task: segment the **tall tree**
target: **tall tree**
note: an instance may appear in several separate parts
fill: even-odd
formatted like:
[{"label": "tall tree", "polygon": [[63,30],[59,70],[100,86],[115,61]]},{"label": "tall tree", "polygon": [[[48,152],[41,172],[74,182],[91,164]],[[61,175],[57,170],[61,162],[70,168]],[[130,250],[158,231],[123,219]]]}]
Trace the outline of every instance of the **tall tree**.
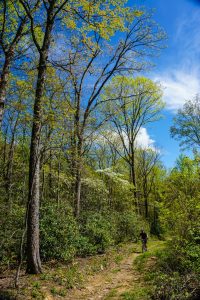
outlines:
[{"label": "tall tree", "polygon": [[41,263],[39,249],[39,221],[40,177],[40,137],[41,131],[42,109],[42,100],[47,69],[47,64],[52,35],[52,31],[55,19],[58,14],[68,1],[63,1],[57,6],[56,1],[43,2],[44,6],[42,12],[45,16],[45,21],[40,28],[43,30],[41,35],[38,35],[36,29],[34,16],[27,1],[20,0],[20,2],[23,6],[27,16],[30,21],[31,32],[34,43],[38,51],[39,56],[37,80],[35,96],[34,110],[33,115],[33,122],[31,142],[30,155],[29,178],[29,194],[28,205],[27,228],[27,272],[30,273],[36,274],[41,272]]},{"label": "tall tree", "polygon": [[182,109],[179,109],[177,114],[174,119],[174,124],[170,129],[172,137],[173,137],[180,141],[180,145],[185,147],[188,148],[192,147],[197,148],[199,149],[200,145],[200,95],[196,95],[194,99],[187,101],[184,105]]},{"label": "tall tree", "polygon": [[144,201],[145,214],[145,218],[148,219],[149,215],[149,196],[153,189],[154,180],[156,176],[156,166],[158,165],[159,161],[159,152],[154,149],[149,148],[143,149],[142,148],[137,150],[136,154],[137,160],[137,175],[139,179],[138,186],[138,187],[142,193],[142,194]]},{"label": "tall tree", "polygon": [[[0,2],[0,52],[2,55],[0,61],[1,65],[0,70],[0,130],[3,116],[6,94],[8,84],[8,80],[11,66],[14,64],[15,60],[19,60],[27,49],[28,47],[27,40],[26,38],[26,43],[24,38],[29,32],[27,25],[27,21],[28,19],[21,6],[19,0],[13,2],[9,0],[4,0]],[[37,8],[38,2],[36,2],[32,9],[32,12]]]},{"label": "tall tree", "polygon": [[4,166],[3,170],[4,178],[4,184],[6,191],[6,195],[7,203],[9,210],[12,206],[13,177],[14,165],[14,160],[16,145],[16,140],[20,140],[24,134],[25,127],[27,131],[30,124],[31,112],[31,105],[32,99],[30,95],[32,91],[31,88],[31,81],[27,81],[18,79],[18,77],[10,76],[10,83],[7,92],[7,96],[6,107],[4,113],[4,120],[2,128],[2,135],[5,139],[4,154]]},{"label": "tall tree", "polygon": [[135,195],[136,197],[137,183],[135,163],[136,157],[135,157],[137,146],[137,138],[139,133],[142,128],[149,123],[157,120],[161,117],[160,113],[164,105],[161,98],[162,94],[160,86],[148,79],[143,77],[134,78],[118,76],[111,83],[109,87],[105,89],[105,99],[115,99],[115,101],[108,101],[104,108],[105,114],[110,116],[111,130],[120,137],[123,148],[123,153],[120,154],[130,167],[130,180],[135,187]]}]

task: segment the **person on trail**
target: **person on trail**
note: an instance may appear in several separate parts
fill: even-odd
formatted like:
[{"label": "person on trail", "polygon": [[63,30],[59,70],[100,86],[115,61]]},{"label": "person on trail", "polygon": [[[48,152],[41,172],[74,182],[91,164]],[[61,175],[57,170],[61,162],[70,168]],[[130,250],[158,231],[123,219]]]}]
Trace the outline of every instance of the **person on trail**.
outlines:
[{"label": "person on trail", "polygon": [[140,233],[140,237],[142,242],[142,252],[146,252],[147,250],[147,244],[148,236],[146,232],[142,229]]}]

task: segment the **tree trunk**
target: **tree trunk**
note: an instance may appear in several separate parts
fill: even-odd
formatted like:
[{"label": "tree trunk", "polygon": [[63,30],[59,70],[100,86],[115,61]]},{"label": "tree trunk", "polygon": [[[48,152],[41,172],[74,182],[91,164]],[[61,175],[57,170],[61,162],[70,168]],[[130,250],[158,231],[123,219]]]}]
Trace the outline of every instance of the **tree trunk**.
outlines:
[{"label": "tree trunk", "polygon": [[8,128],[8,124],[7,124],[4,136],[4,140],[3,153],[3,175],[5,181],[6,175],[6,167],[7,151],[7,142]]},{"label": "tree trunk", "polygon": [[134,186],[134,196],[136,209],[139,215],[140,211],[139,202],[137,190],[136,174],[135,169],[135,151],[136,150],[132,149],[131,158],[130,175],[130,180]]},{"label": "tree trunk", "polygon": [[57,177],[57,204],[59,208],[60,202],[60,173],[61,167],[60,158],[60,154],[58,158],[58,162]]},{"label": "tree trunk", "polygon": [[144,201],[145,209],[145,218],[148,219],[148,199],[146,195],[144,200],[146,201]]},{"label": "tree trunk", "polygon": [[144,188],[143,186],[144,194],[144,199],[145,213],[145,217],[147,220],[149,215],[148,210],[148,200],[147,185],[147,179],[145,175],[144,182]]},{"label": "tree trunk", "polygon": [[133,151],[132,155],[131,170],[131,181],[133,184],[135,188],[134,190],[135,192],[134,191],[135,196],[137,194],[136,191],[137,187],[136,189],[136,180],[135,165],[135,154]]},{"label": "tree trunk", "polygon": [[78,167],[76,177],[76,207],[75,214],[76,218],[79,218],[81,209],[81,172],[80,167]]},{"label": "tree trunk", "polygon": [[37,147],[32,146],[32,150],[30,162],[30,169],[31,169],[29,181],[29,204],[28,211],[27,234],[27,272],[31,274],[36,274],[41,273],[41,263],[39,249],[39,207],[40,175],[40,159]]},{"label": "tree trunk", "polygon": [[27,272],[31,274],[37,274],[41,272],[41,264],[39,250],[39,214],[40,192],[40,161],[41,157],[40,140],[41,127],[42,107],[42,96],[44,88],[45,77],[46,73],[46,63],[47,55],[41,54],[40,59],[38,70],[38,75],[36,93],[34,109],[34,115],[32,133],[30,152],[29,175],[29,188],[28,209],[27,232]]},{"label": "tree trunk", "polygon": [[81,186],[82,168],[82,137],[79,136],[79,139],[76,152],[76,175],[75,192],[75,198],[76,200],[75,215],[78,219],[79,218],[81,209]]},{"label": "tree trunk", "polygon": [[1,128],[3,117],[4,108],[5,102],[6,90],[8,82],[8,79],[9,71],[13,56],[13,51],[12,51],[5,53],[5,60],[1,76],[0,81],[0,130]]},{"label": "tree trunk", "polygon": [[43,167],[42,173],[42,177],[41,190],[41,200],[39,201],[42,201],[42,203],[45,198],[45,171]]},{"label": "tree trunk", "polygon": [[49,167],[48,182],[49,186],[48,193],[48,197],[49,199],[53,199],[53,185],[52,170],[52,158],[53,158],[52,154],[52,150],[50,148],[50,155],[49,159],[50,159],[49,163]]},{"label": "tree trunk", "polygon": [[40,145],[42,110],[42,98],[44,90],[44,85],[45,81],[47,64],[48,58],[48,54],[51,41],[51,32],[53,27],[54,17],[53,13],[56,1],[51,1],[50,6],[48,10],[45,32],[42,48],[40,48],[39,53],[40,57],[38,67],[38,73],[36,89],[35,98],[33,119],[33,123],[31,140],[30,153],[29,176],[29,189],[28,208],[27,231],[27,272],[31,274],[36,274],[41,273],[41,264],[39,248],[39,217],[40,195],[40,169],[41,149]]},{"label": "tree trunk", "polygon": [[11,190],[12,181],[13,169],[13,162],[14,152],[15,136],[17,128],[18,123],[19,115],[18,115],[13,128],[12,132],[12,136],[11,140],[10,145],[8,156],[7,169],[6,168],[5,184],[7,199],[9,211],[10,210],[12,209]]}]

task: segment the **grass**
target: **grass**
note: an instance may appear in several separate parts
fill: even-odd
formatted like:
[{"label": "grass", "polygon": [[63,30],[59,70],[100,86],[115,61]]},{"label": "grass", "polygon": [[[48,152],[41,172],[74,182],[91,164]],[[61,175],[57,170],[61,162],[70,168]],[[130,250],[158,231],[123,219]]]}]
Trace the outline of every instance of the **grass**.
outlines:
[{"label": "grass", "polygon": [[155,258],[159,256],[159,255],[165,247],[166,246],[166,242],[164,241],[151,241],[148,246],[148,251],[143,253],[136,258],[134,262],[134,265],[136,265],[137,270],[141,272],[143,272],[146,266],[147,262],[148,261],[152,258]]},{"label": "grass", "polygon": [[133,290],[125,292],[120,295],[120,299],[127,300],[146,300],[150,299],[150,293],[149,289],[145,287],[140,287],[140,286],[138,287]]},{"label": "grass", "polygon": [[[146,280],[147,274],[150,274],[149,269],[151,269],[155,263],[157,253],[161,251],[165,246],[165,242],[155,241],[150,241],[149,245],[149,251],[144,253],[137,256],[133,263],[133,268],[138,271],[139,271],[140,275],[137,282],[135,281],[131,289],[124,292],[118,295],[117,289],[111,290],[106,297],[105,300],[113,299],[130,300],[147,300],[151,299],[151,296],[153,291],[153,287],[151,284],[151,282]],[[127,250],[126,255],[133,253],[141,253],[141,244],[134,244]],[[116,262],[121,262],[124,257],[121,255],[118,257],[116,257]],[[114,273],[120,270],[116,268],[111,272]]]},{"label": "grass", "polygon": [[109,300],[116,296],[117,294],[117,290],[116,289],[112,289],[106,296],[104,299],[105,300]]},{"label": "grass", "polygon": [[57,296],[65,297],[67,293],[67,289],[63,288],[58,288],[52,287],[51,290],[51,294],[54,296],[59,295]]},{"label": "grass", "polygon": [[[153,287],[151,283],[151,279],[152,275],[151,270],[153,270],[153,266],[155,265],[157,254],[163,250],[166,244],[164,241],[159,241],[159,242],[155,240],[156,241],[150,241],[148,244],[148,252],[142,253],[136,257],[136,258],[133,263],[133,268],[139,272],[140,274],[140,282],[139,282],[133,286],[135,287],[131,289],[124,292],[120,295],[120,299],[125,300],[146,300],[151,299],[151,298]],[[133,252],[138,253],[140,253],[141,249],[141,245],[135,245],[133,248]]]}]

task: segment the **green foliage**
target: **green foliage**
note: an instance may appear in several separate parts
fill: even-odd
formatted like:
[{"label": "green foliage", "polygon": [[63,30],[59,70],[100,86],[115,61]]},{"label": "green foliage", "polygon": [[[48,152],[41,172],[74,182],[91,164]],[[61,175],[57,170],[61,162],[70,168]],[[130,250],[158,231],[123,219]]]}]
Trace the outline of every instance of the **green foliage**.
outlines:
[{"label": "green foliage", "polygon": [[138,218],[134,211],[114,212],[110,211],[110,213],[108,214],[95,213],[82,215],[82,224],[80,228],[81,234],[77,241],[77,253],[82,256],[90,255],[96,253],[103,253],[108,248],[115,243],[116,244],[126,241],[137,241],[139,237],[139,233],[142,227],[148,229],[148,224]]},{"label": "green foliage", "polygon": [[[79,269],[78,271],[78,269],[77,265],[73,265],[73,263],[72,263],[66,268],[58,268],[52,277],[54,285],[55,284],[57,284],[68,289],[72,288],[77,285],[81,283],[83,279]],[[60,290],[63,291],[63,289]]]},{"label": "green foliage", "polygon": [[[156,300],[159,299],[197,299],[200,294],[200,255],[199,244],[194,241],[191,235],[190,240],[184,240],[177,236],[177,237],[170,241],[166,249],[157,253],[158,260],[157,261],[156,267],[152,274],[153,276],[153,282],[155,287],[152,298]],[[198,233],[198,239],[200,237]]]},{"label": "green foliage", "polygon": [[145,230],[146,230],[148,226],[142,219],[138,218],[138,217],[134,211],[125,211],[121,213],[116,213],[112,216],[114,220],[112,221],[115,225],[115,242],[117,243],[125,241],[137,241],[139,237],[139,235],[141,228],[145,228]]},{"label": "green foliage", "polygon": [[174,124],[171,128],[171,133],[172,137],[173,137],[180,141],[180,145],[185,147],[186,148],[194,147],[195,148],[199,148],[200,146],[200,96],[196,95],[192,100],[186,102],[183,107],[182,109],[179,109],[177,114],[174,118]]},{"label": "green foliage", "polygon": [[136,288],[130,291],[125,292],[121,294],[121,299],[126,300],[146,300],[151,299],[150,297],[150,293],[149,289],[148,289],[144,287],[137,286]]},{"label": "green foliage", "polygon": [[108,218],[108,216],[106,217],[100,213],[94,213],[92,214],[87,216],[84,226],[81,230],[83,233],[83,235],[88,237],[90,244],[94,245],[94,247],[97,253],[104,253],[106,249],[114,243],[113,236],[112,232],[113,232],[112,224],[111,223]]},{"label": "green foliage", "polygon": [[[4,268],[6,266],[8,267],[17,261],[18,261],[20,245],[21,238],[23,229],[24,217],[25,212],[24,208],[18,205],[13,205],[12,210],[8,212],[9,207],[5,204],[0,203],[0,223],[1,227],[0,236],[0,249],[1,247],[0,256],[0,267]],[[6,219],[5,215],[7,215]]]},{"label": "green foliage", "polygon": [[[122,124],[128,124],[128,126],[132,126],[130,125],[137,120],[139,122],[137,126],[140,127],[147,123],[152,122],[158,120],[161,116],[160,112],[164,107],[164,103],[162,99],[162,92],[161,88],[158,84],[147,78],[143,77],[138,77],[134,78],[121,76],[116,76],[108,87],[106,87],[104,93],[103,98],[104,100],[108,99],[111,101],[107,101],[105,105],[105,110],[113,116],[112,119],[119,118],[118,122]],[[115,102],[110,100],[115,99]]]},{"label": "green foliage", "polygon": [[103,179],[105,188],[106,188],[107,194],[107,205],[106,209],[109,208],[112,210],[120,212],[127,211],[133,208],[134,210],[133,201],[134,201],[133,192],[134,189],[133,184],[130,183],[122,173],[114,171],[112,168],[108,168],[101,170],[97,170],[97,174]]},{"label": "green foliage", "polygon": [[76,251],[77,255],[83,257],[95,254],[97,249],[96,248],[96,247],[90,240],[88,236],[86,236],[80,235],[76,241]]},{"label": "green foliage", "polygon": [[52,204],[45,207],[42,207],[41,212],[41,257],[45,260],[56,259],[60,260],[69,261],[73,258],[76,253],[76,241],[78,236],[79,236],[77,224],[73,216],[72,212],[70,208],[65,206],[59,207],[59,209],[57,205]]},{"label": "green foliage", "polygon": [[163,273],[156,276],[156,288],[153,293],[152,299],[155,300],[159,300],[163,299],[170,300],[176,300],[197,299],[199,298],[195,298],[195,292],[191,299],[191,293],[193,289],[192,286],[195,282],[196,281],[195,276],[188,276],[187,278],[182,276],[177,272],[173,272],[172,274],[168,275]]},{"label": "green foliage", "polygon": [[162,224],[160,219],[159,216],[158,210],[155,210],[154,208],[154,214],[152,219],[150,219],[150,232],[151,234],[156,236],[160,239],[164,239],[165,230],[163,224]]},{"label": "green foliage", "polygon": [[199,299],[200,293],[200,250],[199,212],[199,185],[200,181],[198,167],[198,160],[189,158],[182,155],[179,158],[175,167],[164,180],[165,186],[161,186],[159,209],[159,222],[167,233],[171,235],[171,239],[168,243],[167,248],[155,254],[158,257],[157,262],[150,275],[146,276],[152,281],[155,288],[152,294],[152,299]]}]

